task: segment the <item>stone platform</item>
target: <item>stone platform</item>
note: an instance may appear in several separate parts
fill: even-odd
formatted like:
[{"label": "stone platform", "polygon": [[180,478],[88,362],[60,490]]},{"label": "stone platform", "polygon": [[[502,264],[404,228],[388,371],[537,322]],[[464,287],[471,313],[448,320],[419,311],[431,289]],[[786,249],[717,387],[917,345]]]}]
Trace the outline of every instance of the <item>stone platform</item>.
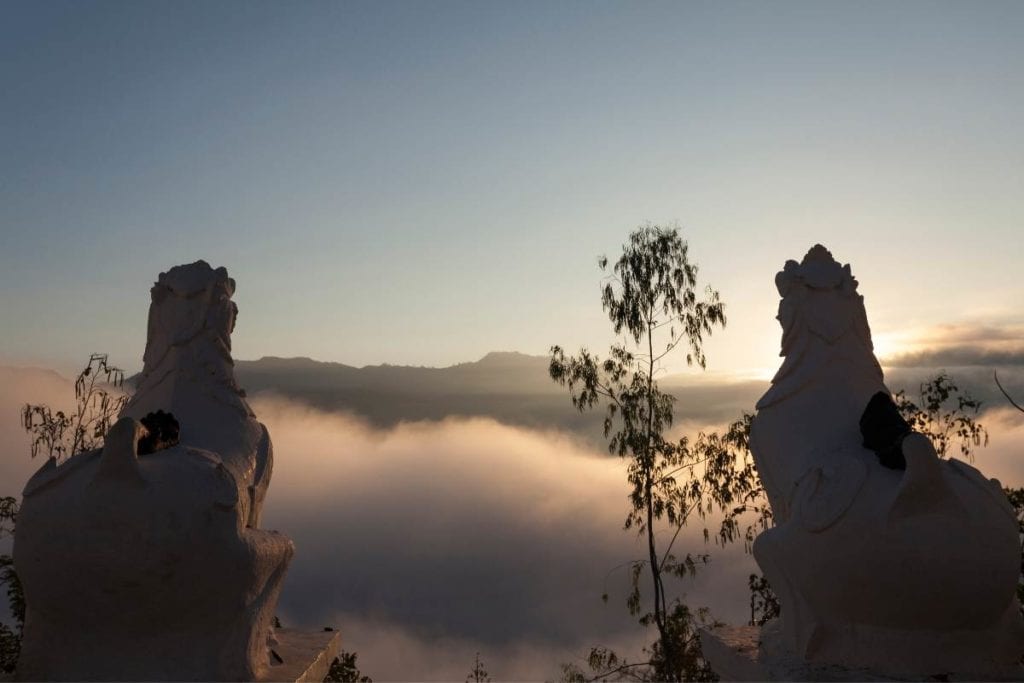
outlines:
[{"label": "stone platform", "polygon": [[[283,661],[269,670],[267,675],[258,679],[260,683],[280,682],[299,683],[320,683],[326,675],[334,658],[338,656],[341,648],[341,633],[336,631],[308,631],[284,628],[275,630],[279,646],[274,648]],[[15,674],[7,674],[0,672],[0,682],[15,681]]]},{"label": "stone platform", "polygon": [[[266,675],[258,679],[259,683],[283,682],[294,683],[321,683],[328,672],[332,661],[339,654],[341,647],[341,634],[337,631],[313,631],[278,628],[275,632],[279,644],[274,649],[283,661],[269,669]],[[15,681],[17,675],[0,672],[0,682]]]},{"label": "stone platform", "polygon": [[[711,629],[701,629],[699,635],[704,657],[722,681],[782,681],[883,682],[905,680],[888,677],[863,669],[852,669],[834,666],[817,666],[795,658],[765,657],[762,651],[761,627],[749,626],[722,626]],[[951,678],[921,677],[919,681],[956,680]]]},{"label": "stone platform", "polygon": [[279,644],[273,649],[284,661],[271,667],[265,675],[257,680],[261,683],[277,682],[302,683],[320,683],[326,675],[334,658],[338,656],[341,648],[341,634],[337,631],[314,631],[279,628],[274,631]]}]

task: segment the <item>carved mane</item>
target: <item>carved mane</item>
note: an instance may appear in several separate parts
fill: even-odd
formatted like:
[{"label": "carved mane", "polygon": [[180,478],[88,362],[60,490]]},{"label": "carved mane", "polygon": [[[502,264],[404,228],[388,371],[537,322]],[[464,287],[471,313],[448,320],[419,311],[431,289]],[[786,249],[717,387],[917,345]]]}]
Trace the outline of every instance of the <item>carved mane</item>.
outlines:
[{"label": "carved mane", "polygon": [[120,415],[140,420],[148,413],[160,410],[174,414],[181,426],[180,443],[215,453],[234,476],[239,485],[250,490],[244,504],[249,507],[248,524],[258,526],[262,502],[272,471],[272,447],[265,427],[258,422],[234,376],[234,365],[231,355],[231,339],[238,307],[231,301],[236,286],[223,267],[215,269],[202,260],[190,264],[177,266],[160,275],[151,292],[144,366],[135,394]]},{"label": "carved mane", "polygon": [[193,264],[177,266],[161,274],[151,289],[151,303],[147,326],[147,341],[144,356],[144,366],[132,404],[137,403],[170,376],[172,372],[184,375],[198,385],[210,387],[209,395],[249,416],[253,415],[235,379],[231,354],[231,337],[237,315],[237,307],[231,298],[235,290],[235,282],[223,267],[215,269],[201,259]]},{"label": "carved mane", "polygon": [[814,377],[819,366],[837,352],[843,352],[864,371],[872,373],[882,382],[882,370],[873,352],[873,346],[862,295],[857,293],[858,282],[851,273],[849,264],[841,266],[826,248],[818,244],[809,250],[801,262],[789,260],[776,276],[775,283],[781,297],[777,318],[783,329],[781,355],[786,359],[772,380],[772,385],[756,405],[759,410],[785,399],[806,384]]}]

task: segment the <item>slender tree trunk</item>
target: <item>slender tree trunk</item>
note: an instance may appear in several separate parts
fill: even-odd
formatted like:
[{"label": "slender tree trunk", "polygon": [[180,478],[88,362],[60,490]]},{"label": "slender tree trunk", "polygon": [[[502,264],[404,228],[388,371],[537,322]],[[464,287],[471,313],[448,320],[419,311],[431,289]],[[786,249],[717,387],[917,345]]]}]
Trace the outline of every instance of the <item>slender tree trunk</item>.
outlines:
[{"label": "slender tree trunk", "polygon": [[653,382],[654,365],[653,344],[653,311],[648,322],[648,356],[647,393],[648,404],[646,432],[645,495],[648,549],[650,566],[654,591],[655,613],[655,622],[658,629],[663,658],[668,667],[662,674],[669,673],[675,660],[674,646],[667,631],[667,605],[655,541],[653,501],[653,474],[656,458],[653,433],[654,407]]}]

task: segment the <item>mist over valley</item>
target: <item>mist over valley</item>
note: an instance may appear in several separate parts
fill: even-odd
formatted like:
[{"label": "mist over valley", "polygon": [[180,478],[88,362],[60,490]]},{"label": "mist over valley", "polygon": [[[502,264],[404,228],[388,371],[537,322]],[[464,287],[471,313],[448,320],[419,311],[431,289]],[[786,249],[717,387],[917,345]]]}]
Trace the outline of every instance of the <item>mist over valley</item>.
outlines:
[{"label": "mist over valley", "polygon": [[[639,536],[621,530],[628,504],[621,460],[608,454],[601,435],[602,413],[575,411],[565,390],[547,377],[547,357],[495,352],[478,361],[445,368],[382,366],[360,368],[299,358],[236,361],[236,377],[273,437],[275,455],[274,483],[264,511],[264,526],[289,534],[298,546],[277,611],[285,624],[314,628],[331,625],[342,630],[345,648],[359,653],[361,669],[378,680],[463,678],[478,651],[494,676],[538,680],[557,677],[560,663],[581,662],[589,648],[599,643],[633,654],[647,641],[624,607],[629,588],[625,563],[644,554]],[[28,439],[17,418],[24,402],[71,408],[73,392],[70,380],[48,370],[4,367],[0,369],[0,494],[17,495],[30,474],[43,463],[28,458]],[[749,619],[747,576],[758,569],[739,543],[724,549],[704,542],[701,523],[690,523],[679,543],[683,552],[710,552],[711,562],[678,586],[694,606],[709,606],[714,617],[734,624]],[[752,406],[767,384],[759,381],[720,382],[671,375],[661,381],[677,398],[677,434],[718,428]],[[1024,466],[1014,446],[1024,437],[1024,423],[1017,413],[1004,409],[989,390],[983,420],[991,435],[991,446],[977,452],[977,466],[1008,484],[1024,481]],[[984,392],[988,368],[961,368],[950,373],[968,390]],[[909,382],[936,374],[937,367],[892,370],[889,376]],[[1021,375],[1011,367],[1000,373],[1005,387],[1020,392]]]}]

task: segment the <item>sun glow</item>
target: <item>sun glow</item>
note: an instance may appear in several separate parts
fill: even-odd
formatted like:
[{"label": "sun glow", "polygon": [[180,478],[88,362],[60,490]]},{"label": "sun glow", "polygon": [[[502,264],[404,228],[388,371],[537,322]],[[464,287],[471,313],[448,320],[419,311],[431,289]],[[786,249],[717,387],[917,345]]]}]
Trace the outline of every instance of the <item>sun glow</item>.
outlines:
[{"label": "sun glow", "polygon": [[881,333],[873,335],[872,339],[875,357],[882,363],[887,359],[907,351],[907,341],[904,335],[897,333]]}]

